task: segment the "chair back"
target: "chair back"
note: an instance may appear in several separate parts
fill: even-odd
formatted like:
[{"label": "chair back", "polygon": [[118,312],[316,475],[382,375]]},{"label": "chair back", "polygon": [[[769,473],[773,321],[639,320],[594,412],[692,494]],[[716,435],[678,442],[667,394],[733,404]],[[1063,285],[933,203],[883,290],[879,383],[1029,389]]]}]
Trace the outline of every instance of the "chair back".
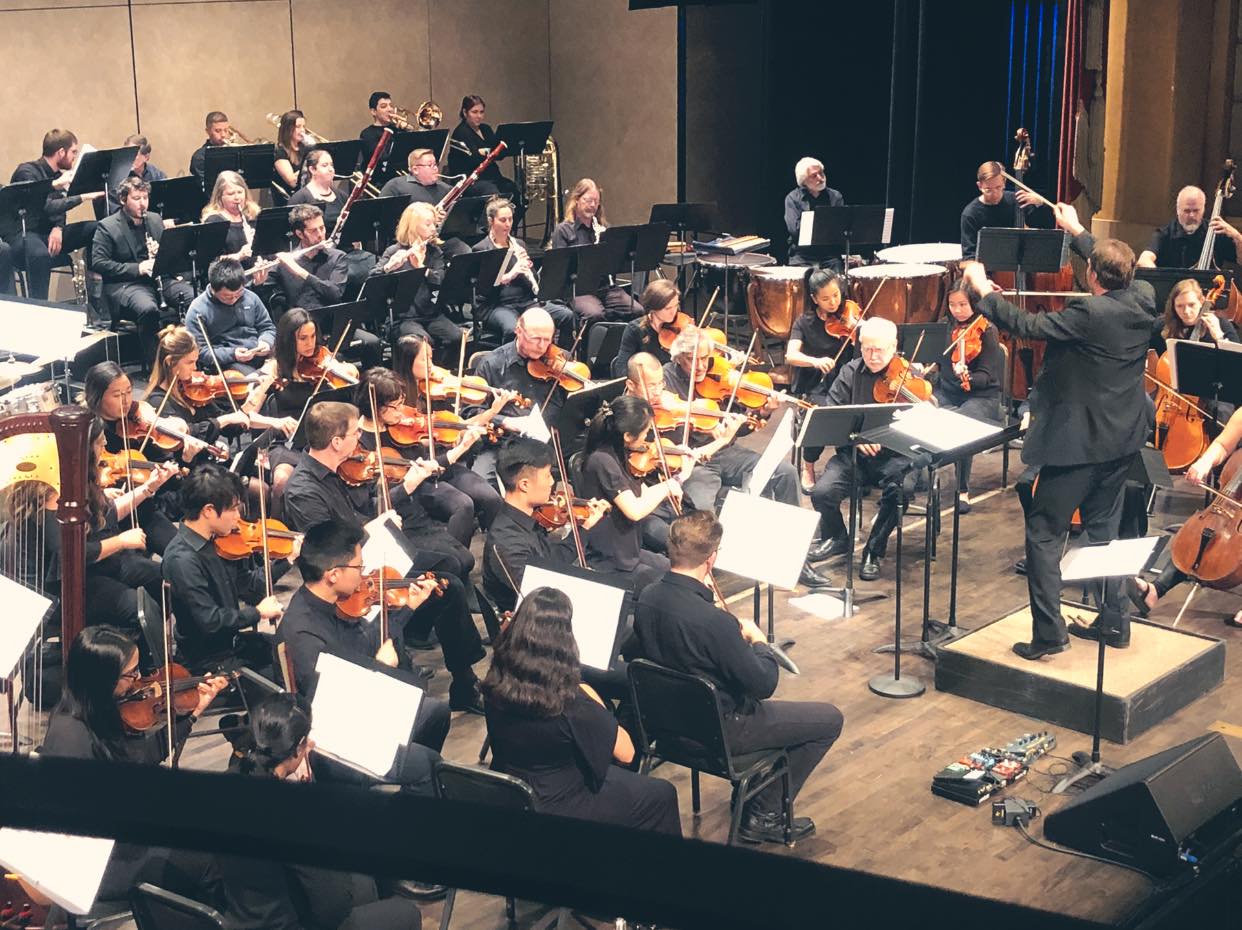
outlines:
[{"label": "chair back", "polygon": [[485,628],[494,645],[500,634],[500,622],[498,613],[496,608],[481,586],[475,585],[476,599]]},{"label": "chair back", "polygon": [[131,891],[130,900],[134,921],[139,930],[224,930],[224,917],[213,908],[146,882],[136,885]]},{"label": "chair back", "polygon": [[585,359],[590,366],[593,376],[598,379],[620,376],[611,369],[620,348],[621,338],[627,323],[619,321],[599,321],[591,325],[587,334],[585,354]]},{"label": "chair back", "polygon": [[495,771],[438,760],[434,765],[433,772],[437,796],[442,799],[514,810],[532,810],[534,805],[534,791],[521,779]]},{"label": "chair back", "polygon": [[283,641],[278,641],[273,645],[274,657],[274,667],[280,684],[290,693],[296,693],[296,679],[292,661],[288,653],[287,644]]},{"label": "chair back", "polygon": [[669,669],[644,659],[629,662],[627,671],[644,752],[652,756],[723,778],[732,778],[732,769],[716,688],[704,678]]},{"label": "chair back", "polygon": [[135,593],[138,609],[137,614],[142,635],[154,663],[158,667],[163,667],[167,660],[163,631],[165,627],[165,617],[162,606],[144,587],[139,587]]}]

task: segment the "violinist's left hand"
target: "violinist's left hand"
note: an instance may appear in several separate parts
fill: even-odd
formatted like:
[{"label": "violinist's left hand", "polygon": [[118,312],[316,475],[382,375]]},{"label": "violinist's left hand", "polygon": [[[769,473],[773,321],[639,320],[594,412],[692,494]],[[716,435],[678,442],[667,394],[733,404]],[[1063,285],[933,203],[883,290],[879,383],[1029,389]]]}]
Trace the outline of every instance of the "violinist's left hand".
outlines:
[{"label": "violinist's left hand", "polygon": [[597,524],[609,510],[612,505],[608,502],[597,498],[591,499],[589,504],[590,510],[589,514],[582,522],[581,526],[583,530],[589,530]]},{"label": "violinist's left hand", "polygon": [[882,449],[881,445],[873,443],[861,443],[857,447],[859,454],[870,457],[878,455]]},{"label": "violinist's left hand", "polygon": [[409,599],[407,605],[410,610],[416,610],[426,602],[436,590],[439,584],[433,579],[427,580],[413,580],[409,586]]},{"label": "violinist's left hand", "polygon": [[960,362],[955,362],[953,365],[953,371],[956,376],[960,378],[968,376],[969,372],[969,368],[967,364]]},{"label": "violinist's left hand", "polygon": [[192,714],[198,718],[214,700],[218,694],[228,686],[230,680],[223,676],[217,676],[201,682],[197,685],[197,689],[199,697],[197,706]]},{"label": "violinist's left hand", "polygon": [[207,449],[207,444],[201,440],[191,436],[183,442],[182,457],[185,462],[191,462],[198,455]]},{"label": "violinist's left hand", "polygon": [[500,414],[508,404],[515,402],[520,395],[515,391],[506,389],[496,388],[494,391],[494,398],[489,410],[490,414]]}]

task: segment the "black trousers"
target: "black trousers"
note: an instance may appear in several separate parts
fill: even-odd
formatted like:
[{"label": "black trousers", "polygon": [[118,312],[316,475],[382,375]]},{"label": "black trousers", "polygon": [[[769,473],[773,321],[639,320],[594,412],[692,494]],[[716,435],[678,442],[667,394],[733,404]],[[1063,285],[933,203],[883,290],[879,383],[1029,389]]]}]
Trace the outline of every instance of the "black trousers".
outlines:
[{"label": "black trousers", "polygon": [[[875,456],[858,455],[858,464],[860,485],[870,484],[880,487],[882,491],[878,515],[866,545],[868,551],[878,558],[885,554],[889,536],[898,523],[900,491],[905,483],[907,493],[914,487],[907,460],[885,449]],[[843,537],[847,531],[841,512],[842,502],[847,501],[851,493],[853,470],[852,456],[847,448],[835,453],[816,482],[810,496],[813,508],[820,514],[820,532],[823,540]]]},{"label": "black trousers", "polygon": [[139,631],[138,590],[143,587],[159,604],[161,595],[162,576],[159,564],[133,550],[125,550],[90,566],[86,574],[86,625],[108,624],[134,632]]},{"label": "black trousers", "polygon": [[[517,321],[523,311],[529,307],[538,305],[537,301],[532,300],[528,304],[522,305],[501,304],[490,307],[480,307],[479,314],[486,331],[496,337],[502,345],[507,342],[512,341]],[[543,305],[554,321],[557,343],[565,348],[569,348],[573,341],[575,333],[575,316],[568,306],[559,301],[551,301]]]},{"label": "black trousers", "polygon": [[652,776],[639,774],[614,764],[609,768],[603,784],[597,793],[585,787],[565,797],[553,800],[537,799],[537,809],[541,812],[681,836],[681,825],[676,790],[672,783]]},{"label": "black trousers", "polygon": [[28,297],[46,301],[50,287],[51,268],[69,264],[71,253],[81,248],[89,249],[94,235],[96,223],[90,221],[65,224],[63,229],[61,251],[53,258],[48,249],[46,235],[30,232],[23,237],[20,232],[5,239],[11,250],[11,260],[14,266],[25,270],[28,284]]},{"label": "black trousers", "polygon": [[[1072,466],[1040,466],[1038,484],[1032,497],[1025,524],[1026,565],[1033,624],[1033,640],[1037,643],[1063,642],[1068,635],[1061,612],[1060,599],[1062,584],[1060,562],[1073,511],[1079,508],[1089,540],[1096,543],[1107,542],[1117,538],[1121,518],[1124,482],[1137,452],[1103,463]],[[1123,622],[1113,617],[1114,612],[1120,616],[1120,586],[1115,578],[1104,585],[1102,618],[1111,628]]]},{"label": "black trousers", "polygon": [[[810,774],[840,735],[843,725],[843,715],[835,705],[825,702],[800,702],[768,700],[760,702],[752,714],[726,714],[725,726],[731,752],[738,754],[775,749],[785,749],[789,757],[791,798],[796,797]],[[752,803],[761,811],[781,811],[781,785],[778,780],[756,796]]]},{"label": "black trousers", "polygon": [[14,276],[13,251],[7,242],[0,241],[0,294],[13,294],[15,290],[15,280]]},{"label": "black trousers", "polygon": [[445,572],[436,565],[443,565],[443,559],[435,554],[419,552],[414,561],[410,576],[433,570],[448,581],[448,589],[441,595],[432,597],[405,618],[401,618],[406,636],[414,636],[425,639],[429,630],[434,628],[441,645],[446,668],[454,679],[449,692],[472,690],[477,680],[472,668],[485,654],[480,635],[469,610],[465,587],[456,576]]},{"label": "black trousers", "polygon": [[416,491],[417,498],[430,515],[447,526],[448,533],[465,547],[469,547],[476,524],[484,531],[491,525],[503,502],[494,485],[490,484],[483,478],[459,462],[450,466],[438,479],[423,482]]},{"label": "black trousers", "polygon": [[593,294],[579,295],[572,300],[573,312],[581,322],[592,323],[602,320],[615,321],[627,321],[640,316],[643,312],[641,305],[632,297],[629,291],[613,285],[605,290],[602,298]]},{"label": "black trousers", "polygon": [[161,288],[168,310],[161,310],[160,295],[156,289],[156,283],[150,280],[105,285],[104,290],[113,319],[131,320],[136,323],[139,341],[145,362],[150,365],[154,360],[159,329],[166,322],[179,319],[194,297],[193,289],[189,283],[179,279],[162,281]]}]

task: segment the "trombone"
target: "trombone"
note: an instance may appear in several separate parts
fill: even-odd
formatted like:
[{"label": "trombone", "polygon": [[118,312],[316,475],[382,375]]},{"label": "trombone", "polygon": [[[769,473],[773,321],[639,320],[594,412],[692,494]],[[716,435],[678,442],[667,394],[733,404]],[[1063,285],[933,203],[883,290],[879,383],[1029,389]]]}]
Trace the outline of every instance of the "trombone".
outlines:
[{"label": "trombone", "polygon": [[[303,141],[307,146],[312,147],[319,145],[327,141],[327,137],[317,133],[312,132],[309,128],[304,125],[303,130]],[[281,114],[266,113],[266,119],[275,126],[279,127],[281,122]]]},{"label": "trombone", "polygon": [[248,137],[235,127],[230,125],[229,132],[224,144],[227,146],[241,146],[246,145],[269,144],[269,140],[261,138],[252,139]]}]

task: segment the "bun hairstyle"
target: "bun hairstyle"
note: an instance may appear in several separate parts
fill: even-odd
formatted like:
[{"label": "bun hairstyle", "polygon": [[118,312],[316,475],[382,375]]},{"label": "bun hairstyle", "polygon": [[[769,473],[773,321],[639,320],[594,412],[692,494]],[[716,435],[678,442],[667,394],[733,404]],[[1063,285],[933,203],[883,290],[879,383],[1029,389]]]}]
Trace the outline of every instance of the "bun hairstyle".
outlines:
[{"label": "bun hairstyle", "polygon": [[247,774],[270,774],[282,763],[295,756],[311,730],[311,715],[309,702],[299,694],[277,693],[266,698],[251,711],[251,731],[253,745],[243,759],[242,770]]},{"label": "bun hairstyle", "polygon": [[611,449],[620,460],[625,458],[625,434],[638,435],[644,432],[653,415],[652,407],[645,399],[631,395],[623,395],[610,402],[603,402],[591,421],[584,451],[588,455],[600,448]]}]

